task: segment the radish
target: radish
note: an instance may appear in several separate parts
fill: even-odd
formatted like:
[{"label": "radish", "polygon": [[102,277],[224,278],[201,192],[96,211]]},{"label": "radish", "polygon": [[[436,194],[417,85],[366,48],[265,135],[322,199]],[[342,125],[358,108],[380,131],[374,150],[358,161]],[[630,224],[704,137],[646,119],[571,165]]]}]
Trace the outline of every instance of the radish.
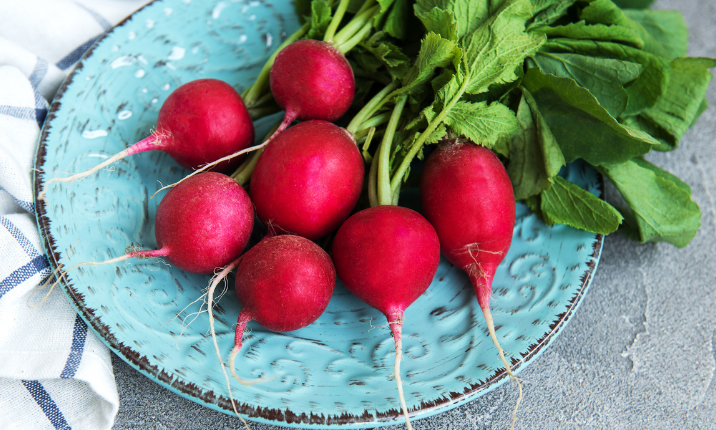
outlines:
[{"label": "radish", "polygon": [[430,285],[438,267],[440,255],[440,247],[438,237],[434,229],[426,219],[416,212],[406,208],[389,205],[384,205],[365,209],[349,217],[338,231],[333,244],[333,258],[338,275],[348,290],[359,298],[385,315],[392,332],[396,348],[395,375],[402,409],[408,428],[412,430],[405,402],[400,374],[400,364],[402,353],[402,332],[404,312]]},{"label": "radish", "polygon": [[72,268],[85,265],[100,265],[113,263],[133,258],[145,259],[156,257],[164,257],[172,264],[181,269],[198,274],[211,274],[216,269],[227,265],[237,257],[248,243],[253,227],[254,216],[253,209],[247,193],[237,182],[225,175],[213,172],[207,172],[191,178],[167,193],[158,206],[155,222],[155,236],[159,249],[128,252],[122,256],[101,262],[83,262],[61,272],[60,279]]},{"label": "radish", "polygon": [[[199,79],[180,86],[169,95],[159,111],[156,129],[151,135],[120,152],[90,170],[64,178],[52,178],[45,183],[45,191],[51,182],[68,182],[85,177],[129,155],[152,150],[160,150],[167,153],[179,164],[188,169],[196,169],[209,163],[250,146],[254,139],[254,128],[248,111],[238,93],[227,83],[214,79]],[[223,162],[217,169],[223,171],[233,170],[241,161],[241,157]],[[43,190],[39,198],[45,196]]]},{"label": "radish", "polygon": [[489,305],[494,275],[497,267],[504,258],[511,244],[515,219],[515,199],[510,179],[503,165],[490,149],[470,143],[448,143],[440,146],[427,159],[420,178],[420,197],[423,213],[437,231],[442,252],[449,261],[462,270],[469,276],[488,327],[489,332],[509,375],[519,384],[519,395],[513,416],[513,429],[516,418],[516,412],[522,397],[522,389],[518,379],[514,376],[497,339]]},{"label": "radish", "polygon": [[270,78],[271,91],[275,100],[285,111],[284,123],[286,127],[294,120],[323,120],[333,122],[343,116],[352,103],[355,91],[355,81],[352,69],[344,55],[330,44],[322,41],[307,39],[292,43],[279,52],[271,69]]},{"label": "radish", "polygon": [[334,290],[336,279],[335,268],[328,254],[316,244],[302,237],[290,235],[283,235],[264,239],[232,264],[237,268],[235,291],[242,308],[238,318],[235,335],[235,345],[231,352],[230,367],[234,377],[243,382],[236,374],[234,367],[234,361],[242,345],[242,338],[247,323],[253,319],[267,329],[278,332],[294,331],[307,326],[319,318],[328,305]]},{"label": "radish", "polygon": [[[295,41],[282,49],[275,57],[269,76],[271,90],[274,98],[281,108],[285,110],[284,118],[274,133],[261,144],[225,156],[203,167],[199,171],[205,170],[216,164],[232,159],[251,151],[262,149],[285,130],[295,120],[313,120],[336,121],[346,112],[352,103],[355,91],[355,80],[352,69],[342,52],[326,42],[309,39]],[[199,172],[194,172],[190,176]]]},{"label": "radish", "polygon": [[328,122],[314,120],[297,124],[276,137],[260,156],[252,174],[250,185],[251,195],[258,217],[279,233],[286,232],[316,240],[337,229],[354,208],[360,196],[364,175],[364,166],[362,158],[352,135],[344,129]]}]

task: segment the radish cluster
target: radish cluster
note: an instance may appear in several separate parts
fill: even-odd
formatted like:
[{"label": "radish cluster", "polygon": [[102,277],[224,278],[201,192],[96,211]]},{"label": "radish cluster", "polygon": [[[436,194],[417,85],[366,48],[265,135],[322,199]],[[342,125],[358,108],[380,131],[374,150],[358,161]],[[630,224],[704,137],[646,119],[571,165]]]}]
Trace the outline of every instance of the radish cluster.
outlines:
[{"label": "radish cluster", "polygon": [[[235,378],[243,384],[251,384],[237,376],[234,365],[247,323],[253,320],[272,331],[287,332],[303,328],[315,321],[328,306],[337,278],[357,297],[386,315],[396,347],[395,374],[401,405],[408,428],[412,429],[403,391],[400,368],[405,310],[431,285],[442,254],[470,277],[493,339],[509,374],[513,375],[496,338],[489,307],[492,277],[510,246],[515,215],[514,197],[509,178],[499,160],[487,149],[469,143],[444,144],[429,157],[421,177],[420,192],[423,214],[395,205],[397,193],[388,186],[380,190],[379,203],[354,213],[364,187],[365,167],[354,134],[332,123],[344,115],[353,101],[355,82],[352,69],[344,55],[328,42],[302,39],[287,46],[276,55],[270,74],[270,88],[273,99],[286,112],[283,119],[261,145],[249,147],[255,136],[251,117],[241,97],[228,84],[212,79],[197,80],[177,88],[161,107],[155,133],[88,172],[53,181],[69,181],[90,174],[124,156],[148,150],[164,150],[182,166],[196,170],[173,187],[160,202],[155,222],[158,250],[131,252],[106,262],[81,264],[108,264],[131,258],[163,257],[180,269],[199,274],[217,273],[208,289],[208,314],[214,345],[231,395],[231,387],[214,329],[213,296],[217,285],[235,270],[235,294],[242,307],[228,364]],[[220,173],[202,171],[211,167],[223,170],[235,169],[245,153],[262,149],[239,168],[250,177],[247,193],[237,181]],[[269,228],[269,234],[246,252],[255,216]],[[375,177],[380,178],[389,173],[390,140],[385,137],[382,158]],[[315,242],[335,233],[331,256]],[[407,99],[403,98],[394,117],[398,119]]]}]

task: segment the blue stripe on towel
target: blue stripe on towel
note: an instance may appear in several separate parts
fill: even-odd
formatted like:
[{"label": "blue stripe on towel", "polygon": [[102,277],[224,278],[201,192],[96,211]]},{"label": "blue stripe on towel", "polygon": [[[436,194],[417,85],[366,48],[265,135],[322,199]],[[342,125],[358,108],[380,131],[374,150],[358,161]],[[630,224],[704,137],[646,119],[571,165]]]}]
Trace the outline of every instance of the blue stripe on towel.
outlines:
[{"label": "blue stripe on towel", "polygon": [[0,217],[0,225],[6,228],[13,237],[21,246],[28,256],[33,257],[41,256],[40,254],[25,236],[8,218],[4,217]]},{"label": "blue stripe on towel", "polygon": [[79,60],[82,56],[94,43],[101,35],[97,35],[86,42],[71,52],[57,63],[56,62],[56,66],[62,70],[66,70]]},{"label": "blue stripe on towel", "polygon": [[29,262],[14,271],[8,276],[0,281],[0,299],[8,292],[14,288],[37,274],[44,274],[43,279],[50,275],[50,267],[45,257],[39,253],[19,229],[5,217],[0,217],[0,225],[6,228],[8,231],[31,259]]},{"label": "blue stripe on towel", "polygon": [[10,106],[4,105],[0,105],[0,114],[6,115],[21,119],[32,120],[36,120],[37,117],[35,108]]},{"label": "blue stripe on towel", "polygon": [[106,31],[112,28],[112,24],[98,13],[84,5],[76,2],[74,3],[89,13],[102,28]]},{"label": "blue stripe on towel", "polygon": [[73,378],[80,364],[87,335],[87,325],[78,314],[75,320],[71,350],[68,359],[60,376],[62,378]]},{"label": "blue stripe on towel", "polygon": [[38,256],[26,264],[12,272],[8,277],[0,281],[0,299],[8,292],[17,286],[29,279],[33,276],[49,268],[49,266],[44,256]]},{"label": "blue stripe on towel", "polygon": [[71,430],[71,426],[67,422],[57,405],[39,381],[22,380],[23,384],[43,411],[55,429],[62,430]]},{"label": "blue stripe on towel", "polygon": [[44,78],[48,70],[48,65],[47,61],[43,59],[38,57],[36,64],[29,78],[30,81],[33,88],[36,89],[39,84]]},{"label": "blue stripe on towel", "polygon": [[29,202],[24,200],[21,200],[17,198],[6,190],[1,186],[0,187],[0,191],[6,191],[11,196],[18,206],[19,206],[26,211],[34,215],[35,213],[35,207],[33,202]]}]

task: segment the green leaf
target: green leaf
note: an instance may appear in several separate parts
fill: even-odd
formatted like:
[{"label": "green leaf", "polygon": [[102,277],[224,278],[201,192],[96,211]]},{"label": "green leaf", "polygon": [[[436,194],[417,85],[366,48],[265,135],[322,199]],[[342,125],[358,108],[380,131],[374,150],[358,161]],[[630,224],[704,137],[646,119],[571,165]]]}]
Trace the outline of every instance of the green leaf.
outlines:
[{"label": "green leaf", "polygon": [[541,199],[540,195],[536,195],[528,198],[524,200],[524,202],[532,212],[536,214],[542,219],[543,219],[543,215],[540,208],[541,204]]},{"label": "green leaf", "polygon": [[[366,41],[359,46],[371,53],[380,65],[385,65],[393,78],[398,79],[404,76],[407,72],[410,66],[410,58],[402,52],[400,48],[386,40],[384,32],[377,32]],[[375,67],[374,71],[378,70]]]},{"label": "green leaf", "polygon": [[669,62],[662,58],[635,48],[616,43],[608,42],[559,38],[550,40],[541,48],[545,52],[571,52],[594,57],[619,59],[625,61],[638,63],[642,65],[642,74],[626,88],[629,96],[629,100],[624,115],[634,115],[655,104],[659,98],[666,90],[669,79]]},{"label": "green leaf", "polygon": [[295,0],[294,5],[295,10],[300,22],[304,23],[308,20],[306,19],[311,13],[311,0]]},{"label": "green leaf", "polygon": [[402,79],[403,83],[403,87],[400,93],[408,93],[421,90],[421,86],[431,80],[437,68],[445,67],[451,63],[455,57],[460,55],[461,52],[456,43],[450,40],[442,38],[439,34],[429,32],[422,41],[420,51],[415,63]]},{"label": "green leaf", "polygon": [[395,0],[383,26],[383,31],[398,39],[403,40],[408,39],[410,24],[410,20],[415,17],[412,13],[411,3],[410,0]]},{"label": "green leaf", "polygon": [[[415,14],[423,24],[428,32],[433,32],[441,36],[446,39],[456,41],[458,40],[458,29],[455,15],[451,12],[434,6],[432,9]],[[414,8],[418,9],[417,4]]]},{"label": "green leaf", "polygon": [[709,108],[709,104],[707,99],[708,98],[704,97],[700,105],[696,115],[690,126],[690,127],[694,126],[702,114]]},{"label": "green leaf", "polygon": [[540,113],[536,102],[527,90],[523,89],[517,112],[517,119],[520,127],[508,140],[509,162],[506,169],[513,185],[516,200],[521,200],[537,194],[551,186],[551,179],[558,174],[562,166],[566,165],[564,157],[558,144]]},{"label": "green leaf", "polygon": [[581,86],[589,90],[597,99],[602,106],[614,117],[618,117],[625,111],[628,101],[628,94],[624,86],[638,77],[641,71],[641,65],[625,61],[567,53],[553,53],[539,52],[532,58],[544,73],[562,77],[572,78]]},{"label": "green leaf", "polygon": [[[479,0],[417,0],[414,7],[416,16],[422,21],[430,14],[432,10],[436,8],[447,12],[454,17],[456,28],[456,32],[457,38],[462,38],[474,31],[489,17],[499,8],[501,1]],[[446,37],[446,33],[436,32]]]},{"label": "green leaf", "polygon": [[561,148],[568,163],[580,157],[593,165],[599,165],[624,162],[634,157],[645,154],[658,142],[646,133],[627,127],[617,122],[599,103],[593,95],[570,78],[562,78],[542,73],[537,67],[528,70],[522,82],[523,86],[532,93],[541,113]]},{"label": "green leaf", "polygon": [[[593,0],[582,12],[580,17],[588,22],[622,26],[631,28],[639,35],[644,42],[643,50],[669,60],[686,55],[686,46],[688,42],[688,30],[684,21],[679,12],[659,13],[651,13],[656,11],[636,11],[628,12],[621,9],[610,0]],[[648,25],[648,29],[641,23]],[[638,18],[633,20],[632,16]]]},{"label": "green leaf", "polygon": [[673,136],[668,133],[668,132],[642,115],[636,115],[621,119],[621,123],[631,128],[647,133],[660,143],[652,147],[653,150],[658,151],[670,151],[676,148],[677,142],[675,142]]},{"label": "green leaf", "polygon": [[316,39],[321,40],[325,34],[325,32],[331,20],[331,8],[325,0],[313,0],[311,3],[311,25],[306,37],[309,39]]},{"label": "green leaf", "polygon": [[525,58],[534,54],[546,40],[544,35],[524,32],[525,24],[531,15],[531,4],[525,0],[517,0],[489,19],[478,29],[463,41],[463,46],[464,55],[461,67],[467,82],[465,91],[469,94],[479,94],[487,90],[492,85],[515,81],[520,77],[516,72],[516,66],[524,62]]},{"label": "green leaf", "polygon": [[577,0],[532,0],[534,17],[531,23],[526,27],[530,30],[535,28],[552,24],[558,20],[566,13],[567,9],[573,5]]},{"label": "green leaf", "polygon": [[677,11],[663,10],[625,10],[624,15],[642,26],[649,36],[646,41],[654,47],[647,46],[647,50],[670,59],[686,56],[688,43],[688,28],[681,13]]},{"label": "green leaf", "polygon": [[541,202],[540,207],[544,221],[548,224],[565,224],[583,230],[600,234],[608,234],[616,231],[623,219],[622,215],[611,205],[573,183],[557,175],[552,186],[541,193]]},{"label": "green leaf", "polygon": [[642,242],[651,242],[666,241],[678,247],[685,247],[695,236],[700,225],[701,213],[697,204],[693,202],[687,189],[671,180],[672,175],[663,175],[663,171],[645,166],[649,162],[632,160],[621,164],[607,165],[598,168],[615,186],[629,206],[629,216],[624,216],[633,223],[631,233],[627,228],[626,233]]},{"label": "green leaf", "polygon": [[637,157],[631,160],[641,167],[651,170],[658,176],[662,177],[674,183],[674,184],[688,193],[691,194],[691,187],[676,176],[669,172],[647,161],[641,157]]},{"label": "green leaf", "polygon": [[614,0],[615,3],[620,7],[625,9],[630,8],[638,9],[647,8],[655,1],[653,0]]},{"label": "green leaf", "polygon": [[588,24],[584,21],[580,21],[559,26],[546,26],[534,28],[533,31],[542,33],[552,37],[564,37],[574,39],[596,40],[617,42],[630,45],[636,48],[643,48],[644,42],[637,32],[630,28],[617,25]]},{"label": "green leaf", "polygon": [[482,146],[490,147],[494,145],[501,136],[512,134],[519,128],[514,112],[507,107],[498,102],[490,104],[484,103],[472,103],[459,101],[450,110],[444,118],[444,122],[457,133]]},{"label": "green leaf", "polygon": [[716,66],[716,60],[708,58],[679,58],[672,61],[670,71],[671,78],[667,90],[654,106],[645,110],[641,115],[667,132],[673,137],[672,141],[674,149],[682,137],[698,116],[712,75],[708,69]]}]

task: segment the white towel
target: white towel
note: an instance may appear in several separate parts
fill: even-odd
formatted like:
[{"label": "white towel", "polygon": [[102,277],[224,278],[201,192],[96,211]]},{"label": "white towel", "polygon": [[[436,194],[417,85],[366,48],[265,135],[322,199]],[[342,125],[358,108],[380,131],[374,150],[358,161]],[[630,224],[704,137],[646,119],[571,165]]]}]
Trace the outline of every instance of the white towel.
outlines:
[{"label": "white towel", "polygon": [[[43,252],[35,219],[31,175],[40,130],[51,100],[62,81],[87,49],[108,29],[144,4],[146,0],[26,0],[0,2],[0,429],[84,429],[99,430],[112,428],[119,402],[108,350],[87,327],[58,287],[43,304],[33,309],[27,306],[29,295],[52,273]],[[36,295],[32,302],[37,303],[41,297]]]}]

